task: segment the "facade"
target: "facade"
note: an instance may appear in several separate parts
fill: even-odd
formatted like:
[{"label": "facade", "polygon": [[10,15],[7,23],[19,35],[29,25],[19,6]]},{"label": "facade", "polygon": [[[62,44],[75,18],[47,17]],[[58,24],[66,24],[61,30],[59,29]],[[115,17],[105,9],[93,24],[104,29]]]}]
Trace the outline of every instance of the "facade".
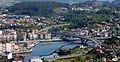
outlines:
[{"label": "facade", "polygon": [[19,46],[17,44],[13,43],[0,43],[0,53],[2,53],[6,51],[9,52],[13,52],[19,49]]},{"label": "facade", "polygon": [[17,34],[15,30],[0,30],[0,41],[15,41],[17,38]]},{"label": "facade", "polygon": [[4,44],[0,43],[0,53],[4,52],[3,51],[3,45]]},{"label": "facade", "polygon": [[6,50],[9,52],[13,51],[12,50],[12,44],[10,43],[6,43]]},{"label": "facade", "polygon": [[51,38],[51,33],[50,33],[46,31],[42,31],[44,32],[39,32],[38,34],[38,38],[41,39],[51,39],[52,37]]}]

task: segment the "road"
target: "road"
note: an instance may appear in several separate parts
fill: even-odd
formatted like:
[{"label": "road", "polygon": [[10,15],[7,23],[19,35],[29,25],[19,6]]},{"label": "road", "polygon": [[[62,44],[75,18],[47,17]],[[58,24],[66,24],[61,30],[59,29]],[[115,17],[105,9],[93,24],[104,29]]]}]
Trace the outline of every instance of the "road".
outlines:
[{"label": "road", "polygon": [[62,24],[58,25],[53,25],[42,29],[41,31],[46,31],[52,28],[60,27],[60,26],[71,25],[69,24]]},{"label": "road", "polygon": [[[49,58],[47,59],[48,61],[49,62],[59,59],[68,58],[75,57],[80,55],[84,55],[89,52],[87,51],[83,51],[79,54],[76,53],[63,56],[53,58]],[[84,52],[84,54],[82,53]]]},{"label": "road", "polygon": [[[24,41],[19,41],[19,43],[26,42],[40,42],[40,43],[53,41],[56,42],[61,40],[62,39],[57,40],[51,39],[47,39],[43,40],[37,39],[39,40],[24,40],[26,41],[22,40]],[[14,42],[14,41],[13,40],[13,42]]]},{"label": "road", "polygon": [[71,54],[69,55],[64,56],[53,58],[47,59],[48,61],[49,62],[59,59],[67,58],[74,57],[81,55],[82,54]]}]

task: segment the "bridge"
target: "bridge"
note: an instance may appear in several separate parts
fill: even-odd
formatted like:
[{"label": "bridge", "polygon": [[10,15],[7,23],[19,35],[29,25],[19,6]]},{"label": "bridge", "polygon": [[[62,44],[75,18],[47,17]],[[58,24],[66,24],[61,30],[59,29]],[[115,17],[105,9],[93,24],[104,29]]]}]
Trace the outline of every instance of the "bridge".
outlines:
[{"label": "bridge", "polygon": [[68,33],[64,34],[66,33],[62,34],[59,34],[63,36],[62,37],[64,36],[66,38],[79,38],[79,41],[72,41],[70,42],[76,43],[80,43],[84,45],[90,46],[92,46],[87,44],[91,43],[93,44],[92,47],[95,47],[100,46],[100,43],[99,43],[97,38],[91,38],[83,36],[76,35],[66,34]]},{"label": "bridge", "polygon": [[[93,37],[93,38],[85,36],[78,35],[65,33],[60,33],[60,36],[61,34],[63,39],[63,37],[68,38],[79,38],[79,41],[72,41],[70,42],[77,43],[81,43],[81,44],[89,46],[88,44],[91,43],[94,44],[93,47],[101,46],[101,42],[100,44],[99,40],[105,40],[110,38],[112,37]],[[117,38],[120,38],[120,37],[117,36]],[[92,42],[90,42],[90,41],[91,41]]]},{"label": "bridge", "polygon": [[[105,37],[100,38],[102,37],[98,38],[100,37],[92,38],[91,38],[83,36],[76,35],[72,35],[65,33],[67,34],[59,34],[63,36],[61,37],[70,38],[80,38],[76,40],[78,41],[70,41],[73,43],[77,43],[82,44],[87,46],[91,46],[91,45],[88,44],[94,44],[92,46],[94,47],[100,46],[100,43],[97,41],[100,39],[108,39]],[[25,42],[34,44],[32,43],[42,43],[54,41],[51,39],[42,40],[38,39],[39,40],[27,40],[19,41],[19,43],[24,43]],[[109,38],[109,37],[108,36],[108,38]]]}]

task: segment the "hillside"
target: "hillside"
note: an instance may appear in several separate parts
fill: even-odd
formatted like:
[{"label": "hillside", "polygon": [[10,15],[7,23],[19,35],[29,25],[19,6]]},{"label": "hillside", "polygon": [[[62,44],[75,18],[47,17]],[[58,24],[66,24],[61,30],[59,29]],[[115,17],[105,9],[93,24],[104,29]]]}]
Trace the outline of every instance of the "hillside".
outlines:
[{"label": "hillside", "polygon": [[[23,0],[26,1],[31,1],[35,2],[46,1],[51,1],[58,2],[67,3],[71,4],[76,3],[88,1],[89,0]],[[97,0],[100,1],[114,1],[112,0]]]},{"label": "hillside", "polygon": [[65,3],[53,2],[47,1],[45,2],[23,2],[13,5],[15,6],[9,7],[9,9],[10,13],[19,14],[25,15],[23,14],[30,15],[43,16],[53,15],[57,13],[53,11],[55,10],[53,9],[57,8],[66,7],[64,8],[69,8],[69,4]]},{"label": "hillside", "polygon": [[47,1],[51,1],[56,2],[67,3],[71,4],[81,2],[88,1],[86,0],[23,0],[26,1],[30,1],[34,2]]}]

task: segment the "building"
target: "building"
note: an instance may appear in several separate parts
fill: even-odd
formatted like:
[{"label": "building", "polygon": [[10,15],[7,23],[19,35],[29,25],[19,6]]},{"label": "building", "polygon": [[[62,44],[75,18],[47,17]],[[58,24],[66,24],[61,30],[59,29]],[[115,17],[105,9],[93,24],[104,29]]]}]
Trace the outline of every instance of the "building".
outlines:
[{"label": "building", "polygon": [[17,38],[17,34],[15,30],[11,30],[7,29],[5,30],[0,30],[0,40],[3,41],[15,41]]},{"label": "building", "polygon": [[11,52],[12,50],[12,44],[10,43],[6,43],[6,51]]},{"label": "building", "polygon": [[23,41],[25,36],[25,32],[21,32],[17,33],[17,41]]},{"label": "building", "polygon": [[0,53],[4,52],[3,51],[3,45],[4,44],[0,43]]},{"label": "building", "polygon": [[14,43],[0,43],[0,53],[2,53],[6,51],[9,52],[14,52],[19,49],[19,45]]},{"label": "building", "polygon": [[39,58],[33,58],[32,60],[31,58],[29,62],[44,62]]},{"label": "building", "polygon": [[52,37],[51,38],[51,33],[50,33],[47,31],[43,31],[38,33],[38,38],[41,39],[51,39]]}]

